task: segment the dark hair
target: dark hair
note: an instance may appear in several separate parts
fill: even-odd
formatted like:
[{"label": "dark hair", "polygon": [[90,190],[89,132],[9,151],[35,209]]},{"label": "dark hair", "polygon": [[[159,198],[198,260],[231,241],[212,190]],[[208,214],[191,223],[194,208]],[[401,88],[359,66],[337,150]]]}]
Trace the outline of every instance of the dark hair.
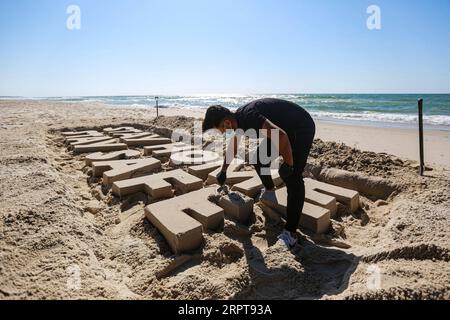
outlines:
[{"label": "dark hair", "polygon": [[204,132],[211,129],[217,128],[221,123],[225,119],[233,116],[233,113],[228,109],[222,106],[218,105],[214,105],[214,106],[209,107],[206,112],[202,127],[203,132]]}]

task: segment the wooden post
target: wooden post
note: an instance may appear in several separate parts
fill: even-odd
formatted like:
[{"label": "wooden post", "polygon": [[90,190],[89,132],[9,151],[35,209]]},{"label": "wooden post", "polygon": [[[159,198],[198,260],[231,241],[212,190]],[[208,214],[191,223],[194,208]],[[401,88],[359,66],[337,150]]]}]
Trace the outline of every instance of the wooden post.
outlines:
[{"label": "wooden post", "polygon": [[419,173],[422,177],[424,174],[425,169],[424,160],[424,150],[423,129],[423,99],[419,99],[418,102],[418,106],[419,126],[419,140],[420,162]]},{"label": "wooden post", "polygon": [[159,117],[159,107],[158,103],[159,97],[155,97],[156,103],[157,117]]}]

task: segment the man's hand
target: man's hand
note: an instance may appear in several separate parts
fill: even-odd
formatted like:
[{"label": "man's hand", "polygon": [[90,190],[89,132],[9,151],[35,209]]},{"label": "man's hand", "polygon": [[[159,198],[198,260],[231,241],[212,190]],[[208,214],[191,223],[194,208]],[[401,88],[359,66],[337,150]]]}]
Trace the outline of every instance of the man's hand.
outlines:
[{"label": "man's hand", "polygon": [[279,170],[279,174],[282,180],[285,182],[294,174],[294,168],[286,163],[285,162],[280,166]]},{"label": "man's hand", "polygon": [[221,170],[217,175],[216,178],[218,182],[219,185],[222,186],[225,184],[227,178],[227,174],[226,171]]}]

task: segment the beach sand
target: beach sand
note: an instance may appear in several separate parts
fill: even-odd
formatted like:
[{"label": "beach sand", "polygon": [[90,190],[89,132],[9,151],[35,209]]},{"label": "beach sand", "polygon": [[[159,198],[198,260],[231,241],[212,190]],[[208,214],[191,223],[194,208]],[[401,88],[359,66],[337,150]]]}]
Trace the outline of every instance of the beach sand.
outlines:
[{"label": "beach sand", "polygon": [[[341,142],[358,149],[368,151],[391,154],[404,159],[419,161],[419,135],[418,130],[407,128],[399,128],[377,127],[354,125],[336,124],[322,121],[318,122],[317,137],[325,141],[332,141]],[[450,168],[450,131],[424,130],[424,152],[426,165],[436,166]]]},{"label": "beach sand", "polygon": [[[162,118],[155,119],[155,109],[135,109],[105,106],[100,104],[59,103],[43,101],[0,101],[0,299],[183,299],[397,299],[450,299],[450,138],[448,132],[426,131],[426,159],[429,170],[424,178],[417,175],[417,133],[413,130],[355,126],[318,122],[317,138],[310,156],[308,173],[325,168],[344,169],[359,175],[381,178],[378,186],[395,185],[395,192],[381,200],[362,194],[363,209],[354,214],[341,212],[338,220],[333,220],[333,238],[318,238],[304,233],[301,249],[290,253],[274,242],[284,224],[267,216],[255,205],[255,217],[248,227],[226,219],[222,232],[206,232],[204,247],[173,272],[166,272],[171,265],[184,258],[174,256],[161,235],[144,217],[145,196],[138,194],[119,201],[88,176],[81,157],[70,154],[64,146],[59,132],[63,129],[92,128],[129,124],[149,128],[191,128],[194,120],[203,116],[203,110],[161,109]],[[343,250],[342,242],[351,247]]]}]

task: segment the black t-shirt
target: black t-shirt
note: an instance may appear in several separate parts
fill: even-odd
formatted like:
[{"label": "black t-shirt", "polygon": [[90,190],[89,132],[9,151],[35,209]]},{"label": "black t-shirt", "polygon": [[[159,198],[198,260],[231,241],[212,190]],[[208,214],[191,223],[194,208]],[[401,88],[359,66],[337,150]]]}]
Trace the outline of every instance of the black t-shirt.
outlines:
[{"label": "black t-shirt", "polygon": [[315,129],[314,123],[311,117],[307,111],[295,103],[280,99],[266,98],[264,99],[256,100],[238,109],[235,114],[239,129],[242,129],[244,132],[251,129],[258,130],[262,129],[262,126],[266,119],[270,121],[285,131],[289,135],[296,131],[303,131],[307,132]]}]

